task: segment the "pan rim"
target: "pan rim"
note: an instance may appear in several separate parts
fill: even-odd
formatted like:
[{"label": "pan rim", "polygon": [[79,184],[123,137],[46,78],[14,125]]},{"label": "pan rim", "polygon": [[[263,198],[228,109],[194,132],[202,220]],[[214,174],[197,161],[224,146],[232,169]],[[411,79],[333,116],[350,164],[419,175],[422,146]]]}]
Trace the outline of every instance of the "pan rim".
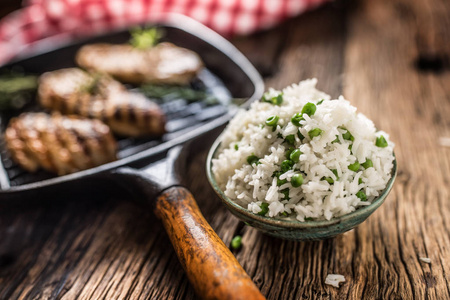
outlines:
[{"label": "pan rim", "polygon": [[[14,186],[10,186],[5,184],[9,179],[2,164],[0,170],[0,194],[11,194],[23,191],[28,191],[56,185],[89,177],[114,170],[120,167],[125,166],[142,161],[156,155],[164,153],[173,147],[183,144],[196,137],[211,131],[218,127],[227,123],[231,118],[236,110],[231,107],[227,113],[219,118],[204,124],[183,135],[118,160],[92,168],[65,175],[26,184]],[[212,46],[230,59],[247,76],[254,86],[254,92],[240,107],[244,108],[248,107],[250,103],[260,98],[264,90],[264,83],[259,73],[246,57],[233,45],[226,39],[204,25],[187,16],[174,13],[166,13],[161,16],[161,21],[149,23],[145,25],[160,25],[177,29],[200,39]],[[48,47],[52,40],[46,39],[36,42],[34,46],[37,50],[21,54],[16,58],[1,67],[16,63],[43,54],[71,46],[84,43],[93,38],[109,35],[121,32],[125,29],[121,28],[98,35],[91,36],[84,39],[56,43],[53,47]]]}]

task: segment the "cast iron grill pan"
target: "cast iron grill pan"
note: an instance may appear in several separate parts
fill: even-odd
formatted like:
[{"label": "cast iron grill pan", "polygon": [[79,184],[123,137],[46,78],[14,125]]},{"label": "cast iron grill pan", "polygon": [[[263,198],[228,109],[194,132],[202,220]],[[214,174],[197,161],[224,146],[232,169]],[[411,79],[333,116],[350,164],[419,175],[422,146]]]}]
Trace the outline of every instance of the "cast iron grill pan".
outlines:
[{"label": "cast iron grill pan", "polygon": [[[208,90],[220,100],[216,105],[209,106],[201,102],[188,103],[182,99],[177,99],[161,105],[167,116],[167,133],[159,139],[135,139],[123,138],[119,140],[119,160],[90,169],[59,177],[54,176],[42,171],[31,175],[24,171],[12,161],[5,149],[4,144],[0,144],[0,200],[17,201],[29,198],[39,201],[41,193],[47,193],[60,189],[68,192],[72,189],[79,189],[96,179],[106,180],[141,192],[143,204],[153,208],[154,213],[161,221],[171,241],[188,278],[199,297],[203,299],[265,299],[233,255],[209,225],[201,213],[191,193],[181,185],[176,174],[181,161],[190,148],[180,146],[189,141],[198,145],[204,144],[231,118],[237,106],[230,103],[235,102],[244,107],[261,96],[263,89],[262,79],[242,54],[225,40],[202,25],[186,17],[178,15],[166,15],[167,22],[159,25],[165,32],[165,39],[175,44],[196,51],[203,59],[207,69],[198,77]],[[47,71],[74,66],[73,60],[76,52],[83,44],[98,42],[123,43],[129,39],[128,32],[124,31],[66,46],[61,45],[57,50],[53,43],[41,42],[35,49],[46,53],[40,54],[29,52],[27,57],[10,64],[5,68],[19,68],[28,73],[41,74]],[[3,133],[10,116],[3,115],[0,120]],[[26,110],[36,110],[36,105],[30,105]]]}]

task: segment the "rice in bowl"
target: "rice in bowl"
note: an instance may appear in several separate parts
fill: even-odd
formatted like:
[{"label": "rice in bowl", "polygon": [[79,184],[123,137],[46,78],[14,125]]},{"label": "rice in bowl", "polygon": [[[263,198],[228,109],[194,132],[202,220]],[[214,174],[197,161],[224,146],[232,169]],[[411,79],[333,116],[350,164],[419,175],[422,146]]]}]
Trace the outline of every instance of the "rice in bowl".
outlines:
[{"label": "rice in bowl", "polygon": [[270,89],[260,102],[254,102],[249,110],[239,112],[228,125],[221,137],[221,145],[218,156],[212,160],[212,170],[217,183],[227,197],[253,213],[270,217],[296,219],[300,221],[315,220],[327,220],[350,213],[359,207],[369,205],[383,191],[391,176],[394,161],[393,150],[394,145],[385,132],[377,131],[373,123],[342,97],[331,101],[330,96],[316,89],[317,80],[311,79],[292,85],[280,91]]}]

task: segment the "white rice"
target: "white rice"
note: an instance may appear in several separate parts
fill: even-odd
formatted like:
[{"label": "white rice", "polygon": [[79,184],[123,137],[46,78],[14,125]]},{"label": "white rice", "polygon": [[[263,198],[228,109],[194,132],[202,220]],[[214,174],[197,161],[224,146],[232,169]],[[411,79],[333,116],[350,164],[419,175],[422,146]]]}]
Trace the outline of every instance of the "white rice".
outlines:
[{"label": "white rice", "polygon": [[[262,211],[261,203],[268,203],[267,217],[295,218],[300,221],[307,219],[329,219],[350,213],[359,207],[369,205],[385,187],[390,178],[393,165],[393,144],[385,132],[376,131],[374,124],[341,96],[336,100],[330,100],[330,96],[316,89],[317,79],[309,79],[283,89],[283,102],[279,106],[264,102],[255,102],[248,111],[239,112],[225,130],[221,138],[221,148],[212,168],[215,178],[226,196],[256,214]],[[298,148],[302,153],[292,169],[280,175],[279,179],[288,181],[279,187],[274,172],[280,172],[281,163],[286,159],[286,153],[290,147]],[[303,106],[309,102],[316,104],[322,99],[326,99],[317,108],[315,114],[309,116],[305,114],[300,128],[290,122],[293,115],[302,111]],[[361,166],[357,172],[348,169],[349,165],[357,161],[362,165],[369,158],[373,163],[373,167],[365,168]],[[293,187],[290,182],[292,177],[299,173],[304,176],[303,184],[299,187]],[[274,115],[279,117],[276,129],[272,132],[272,127],[264,125],[267,118]],[[382,134],[388,143],[386,148],[377,147],[374,142]],[[307,132],[318,127],[323,131],[319,136],[310,138]],[[259,164],[250,165],[247,161],[247,157],[253,154],[259,158]],[[295,145],[290,145],[283,139],[289,135],[295,135]],[[344,139],[343,135],[348,130],[354,138],[354,141]],[[363,191],[367,197],[366,202],[356,196],[359,191]],[[275,95],[279,92],[270,88],[269,93]],[[335,182],[330,184],[324,178],[330,178]],[[299,137],[298,132],[305,137],[302,141]],[[288,188],[288,199],[285,194]],[[339,142],[334,142],[337,136]]]},{"label": "white rice", "polygon": [[325,284],[335,286],[333,287],[340,288],[339,283],[344,282],[345,282],[345,278],[343,275],[337,274],[328,274],[325,281]]}]

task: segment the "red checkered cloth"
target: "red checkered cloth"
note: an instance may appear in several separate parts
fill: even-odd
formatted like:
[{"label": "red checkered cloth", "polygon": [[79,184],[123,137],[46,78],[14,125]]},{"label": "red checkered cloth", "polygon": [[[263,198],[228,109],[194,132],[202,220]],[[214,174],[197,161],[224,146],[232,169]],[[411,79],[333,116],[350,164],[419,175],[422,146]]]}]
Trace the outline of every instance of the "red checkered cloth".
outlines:
[{"label": "red checkered cloth", "polygon": [[226,37],[249,34],[257,30],[271,27],[290,17],[296,16],[307,10],[311,9],[328,0],[29,0],[25,0],[24,7],[0,20],[0,66],[6,62],[24,51],[28,51],[34,47],[37,41],[50,38],[62,40],[68,40],[82,36],[94,35],[113,29],[122,28],[141,23],[160,21],[160,16],[168,12],[183,14],[192,17]]}]

